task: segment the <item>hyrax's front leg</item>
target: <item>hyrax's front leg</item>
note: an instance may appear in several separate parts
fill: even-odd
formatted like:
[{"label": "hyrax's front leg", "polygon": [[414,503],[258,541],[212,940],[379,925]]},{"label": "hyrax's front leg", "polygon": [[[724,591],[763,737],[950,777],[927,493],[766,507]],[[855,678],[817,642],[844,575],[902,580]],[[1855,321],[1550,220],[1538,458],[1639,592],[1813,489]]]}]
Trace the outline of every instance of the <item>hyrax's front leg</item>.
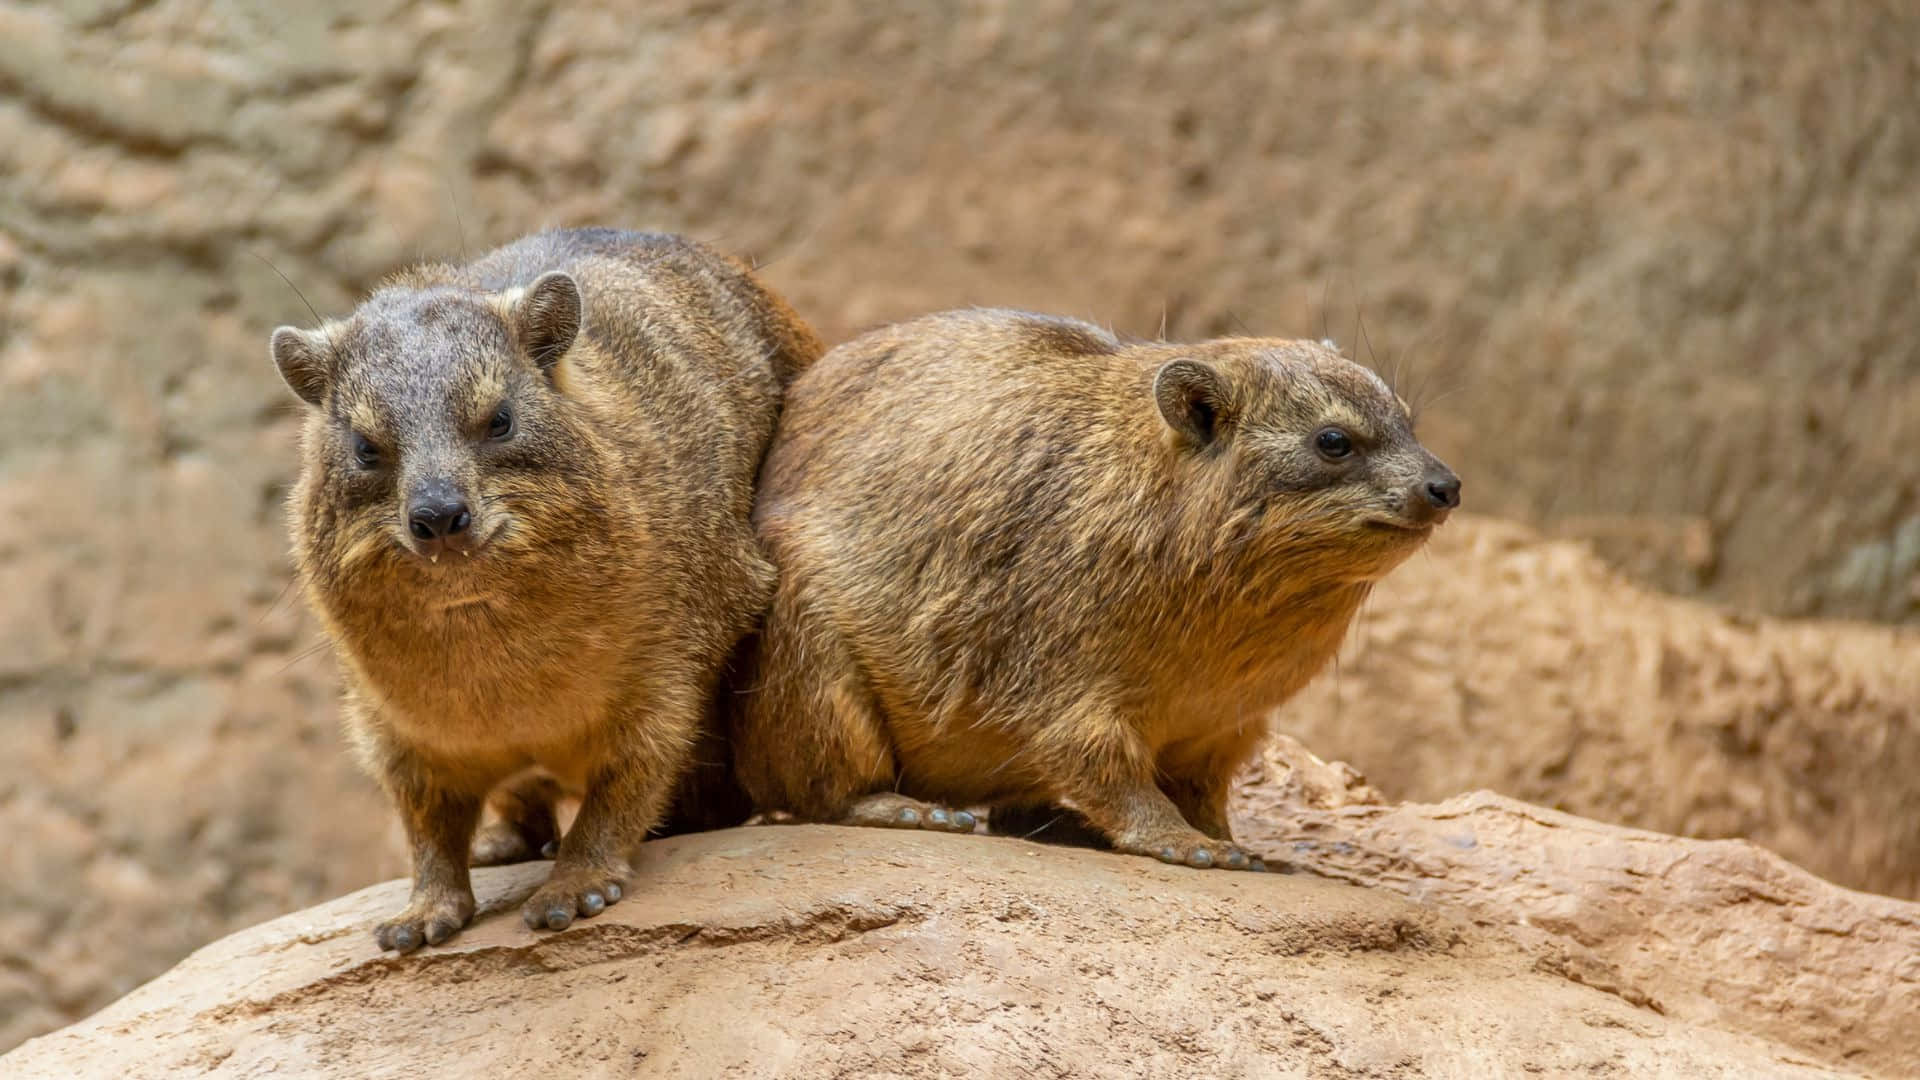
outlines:
[{"label": "hyrax's front leg", "polygon": [[1136,729],[1122,717],[1090,701],[1052,722],[1039,738],[1033,752],[1054,779],[1058,793],[1118,850],[1197,868],[1264,869],[1263,861],[1231,841],[1224,826],[1224,795],[1220,795],[1218,820],[1207,814],[1205,824],[1218,829],[1216,836],[1195,827],[1156,783],[1153,756]]},{"label": "hyrax's front leg", "polygon": [[548,880],[521,907],[528,928],[566,929],[576,917],[593,917],[621,898],[632,875],[631,858],[650,828],[659,821],[690,754],[698,722],[698,705],[678,701],[623,724],[612,734],[603,757],[590,772],[580,811],[559,844],[556,861]]},{"label": "hyrax's front leg", "polygon": [[378,925],[374,934],[380,947],[406,953],[424,944],[440,944],[466,926],[476,909],[467,867],[469,846],[481,808],[482,794],[433,771],[412,755],[397,754],[384,764],[383,780],[399,808],[411,850],[414,883],[409,904],[399,915]]}]

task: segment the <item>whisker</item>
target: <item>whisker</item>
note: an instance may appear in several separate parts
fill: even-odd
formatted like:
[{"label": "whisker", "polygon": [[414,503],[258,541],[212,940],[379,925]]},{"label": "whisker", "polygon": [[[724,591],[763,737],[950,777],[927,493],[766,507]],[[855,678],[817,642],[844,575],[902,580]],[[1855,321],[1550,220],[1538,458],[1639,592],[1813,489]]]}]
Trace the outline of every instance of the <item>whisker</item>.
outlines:
[{"label": "whisker", "polygon": [[317,327],[325,322],[310,302],[294,283],[269,260],[264,256],[254,251],[248,251],[248,254],[265,264],[290,288],[308,309]]},{"label": "whisker", "polygon": [[323,638],[321,641],[297,653],[278,669],[276,675],[283,675],[294,666],[331,647],[333,643],[330,639]]}]

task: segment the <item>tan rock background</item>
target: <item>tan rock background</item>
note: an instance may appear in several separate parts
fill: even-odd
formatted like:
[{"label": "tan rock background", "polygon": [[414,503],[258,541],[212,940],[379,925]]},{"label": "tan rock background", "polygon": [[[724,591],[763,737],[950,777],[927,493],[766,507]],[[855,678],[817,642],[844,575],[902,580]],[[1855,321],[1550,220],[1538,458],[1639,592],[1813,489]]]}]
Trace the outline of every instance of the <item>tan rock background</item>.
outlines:
[{"label": "tan rock background", "polygon": [[[338,750],[327,663],[287,584],[279,505],[293,468],[293,408],[263,355],[271,326],[338,310],[403,261],[472,251],[542,225],[601,222],[680,229],[770,261],[767,275],[832,337],[927,308],[995,302],[1080,314],[1137,334],[1332,333],[1427,401],[1427,438],[1466,475],[1469,505],[1584,539],[1641,580],[1755,612],[1920,620],[1920,15],[1907,5],[1238,3],[543,3],[392,0],[304,5],[187,0],[0,1],[0,733],[0,1048],[93,1010],[217,934],[399,872],[384,811]],[[1343,670],[1286,720],[1320,752],[1353,760],[1394,796],[1438,797],[1475,784],[1650,828],[1753,837],[1848,885],[1920,893],[1912,632],[1727,618],[1634,591],[1575,548],[1466,523],[1383,594]]]}]

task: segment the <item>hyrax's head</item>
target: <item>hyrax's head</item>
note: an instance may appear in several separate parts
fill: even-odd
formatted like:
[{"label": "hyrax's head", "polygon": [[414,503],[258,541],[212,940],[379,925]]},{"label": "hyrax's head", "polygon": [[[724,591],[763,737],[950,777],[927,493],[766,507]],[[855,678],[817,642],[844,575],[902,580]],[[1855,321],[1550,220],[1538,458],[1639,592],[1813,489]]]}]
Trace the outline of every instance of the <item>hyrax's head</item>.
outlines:
[{"label": "hyrax's head", "polygon": [[1416,439],[1408,407],[1371,371],[1344,358],[1328,344],[1301,341],[1229,340],[1210,343],[1160,366],[1153,381],[1154,398],[1178,452],[1216,458],[1227,512],[1225,541],[1253,558],[1284,562],[1288,573],[1320,574],[1331,580],[1368,581],[1381,577],[1418,548],[1459,503],[1461,483],[1454,473]]},{"label": "hyrax's head", "polygon": [[397,574],[488,577],[514,552],[568,545],[577,529],[592,529],[596,444],[582,428],[556,382],[557,369],[578,335],[583,319],[583,297],[573,277],[556,271],[521,289],[492,294],[442,285],[383,288],[347,318],[311,331],[282,326],[271,337],[271,355],[284,380],[311,409],[304,448],[304,472],[293,510],[295,533],[305,561],[323,586],[358,581],[380,588]]}]

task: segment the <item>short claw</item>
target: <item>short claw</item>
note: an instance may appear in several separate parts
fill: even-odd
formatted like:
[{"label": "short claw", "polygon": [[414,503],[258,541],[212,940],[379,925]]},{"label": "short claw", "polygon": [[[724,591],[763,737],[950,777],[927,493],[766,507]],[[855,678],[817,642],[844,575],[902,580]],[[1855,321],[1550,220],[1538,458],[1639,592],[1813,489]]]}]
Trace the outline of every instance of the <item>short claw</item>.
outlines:
[{"label": "short claw", "polygon": [[470,894],[415,900],[397,916],[378,925],[375,930],[375,941],[381,949],[402,953],[411,952],[425,944],[438,945],[452,938],[470,921],[475,905]]},{"label": "short claw", "polygon": [[1167,835],[1131,838],[1116,842],[1116,848],[1125,852],[1154,858],[1171,865],[1182,865],[1197,869],[1220,869],[1236,871],[1264,869],[1264,863],[1229,840],[1210,837],[1195,831],[1188,835]]},{"label": "short claw", "polygon": [[526,900],[522,907],[523,920],[529,929],[564,930],[577,918],[589,918],[600,914],[624,895],[621,885],[603,869],[580,868],[564,871],[557,867],[553,877]]}]

